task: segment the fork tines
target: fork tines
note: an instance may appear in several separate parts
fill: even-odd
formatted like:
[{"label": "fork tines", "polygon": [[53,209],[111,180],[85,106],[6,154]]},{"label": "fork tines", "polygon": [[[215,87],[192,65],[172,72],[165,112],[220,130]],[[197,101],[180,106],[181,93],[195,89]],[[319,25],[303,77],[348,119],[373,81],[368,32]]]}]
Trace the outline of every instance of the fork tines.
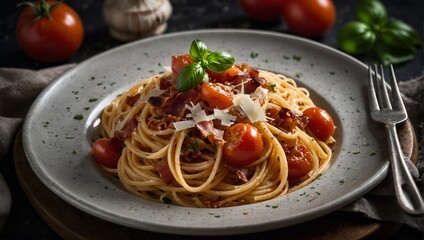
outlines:
[{"label": "fork tines", "polygon": [[385,76],[384,69],[383,65],[374,65],[374,69],[369,65],[369,81],[370,86],[369,87],[371,100],[370,102],[371,110],[390,110],[394,109],[406,112],[399,89],[397,83],[396,77],[394,71],[393,65],[390,65],[390,87],[385,80]]}]

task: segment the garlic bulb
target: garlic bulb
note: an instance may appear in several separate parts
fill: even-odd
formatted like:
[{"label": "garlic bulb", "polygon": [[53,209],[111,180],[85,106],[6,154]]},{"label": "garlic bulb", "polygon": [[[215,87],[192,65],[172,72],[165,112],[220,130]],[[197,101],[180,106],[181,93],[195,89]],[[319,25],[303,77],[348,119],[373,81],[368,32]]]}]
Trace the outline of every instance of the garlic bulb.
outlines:
[{"label": "garlic bulb", "polygon": [[145,37],[161,34],[167,29],[167,21],[170,17],[172,13],[172,7],[169,0],[105,0],[103,6],[103,13],[104,19],[109,28],[110,34],[115,38],[121,41],[129,41]]}]

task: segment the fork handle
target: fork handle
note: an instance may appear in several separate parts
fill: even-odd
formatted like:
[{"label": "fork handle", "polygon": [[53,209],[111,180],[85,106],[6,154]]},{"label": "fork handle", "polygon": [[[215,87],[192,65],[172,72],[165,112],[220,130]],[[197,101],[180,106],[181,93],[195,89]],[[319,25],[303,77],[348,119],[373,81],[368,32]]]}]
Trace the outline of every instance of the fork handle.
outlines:
[{"label": "fork handle", "polygon": [[424,214],[424,201],[422,196],[416,185],[411,173],[408,168],[406,164],[397,133],[395,124],[386,124],[386,130],[388,138],[389,150],[396,195],[400,205],[402,209],[408,213],[415,215],[420,215]]}]

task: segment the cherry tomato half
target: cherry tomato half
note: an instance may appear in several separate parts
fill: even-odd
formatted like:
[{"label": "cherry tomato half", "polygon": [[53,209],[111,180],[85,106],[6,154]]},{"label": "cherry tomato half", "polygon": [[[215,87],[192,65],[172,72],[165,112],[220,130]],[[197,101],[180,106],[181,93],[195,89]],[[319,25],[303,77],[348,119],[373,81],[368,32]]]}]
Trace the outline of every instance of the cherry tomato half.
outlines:
[{"label": "cherry tomato half", "polygon": [[202,100],[208,103],[210,107],[221,109],[229,108],[232,104],[232,93],[215,83],[204,82],[201,84],[200,91],[200,96]]},{"label": "cherry tomato half", "polygon": [[284,0],[238,0],[239,4],[242,9],[253,19],[259,21],[270,21],[279,19],[281,16],[281,11],[282,5]]},{"label": "cherry tomato half", "polygon": [[320,36],[330,29],[333,24],[334,24],[336,15],[336,10],[332,0],[283,0],[283,5],[282,10],[283,18],[286,23],[291,31],[296,34],[301,36],[308,37],[316,37]]},{"label": "cherry tomato half", "polygon": [[323,141],[324,141],[333,135],[335,128],[335,126],[332,117],[324,110],[320,108],[316,107],[313,107],[303,110],[303,114],[309,118],[309,121],[307,126],[313,133],[317,138]]},{"label": "cherry tomato half", "polygon": [[[37,14],[35,10],[29,6],[24,9],[18,18],[16,28],[16,34],[17,40],[21,49],[32,58],[38,61],[50,63],[59,62],[66,60],[72,56],[79,48],[83,39],[83,25],[80,18],[74,10],[63,2],[55,1],[46,1],[48,5],[41,4],[50,13],[50,17]],[[35,4],[36,8],[41,8],[38,0]],[[58,4],[55,8],[46,7]]]},{"label": "cherry tomato half", "polygon": [[287,155],[288,167],[288,179],[291,180],[296,180],[300,179],[305,176],[312,170],[313,166],[311,160],[311,156],[310,152],[307,147],[303,145],[299,145],[289,151]]},{"label": "cherry tomato half", "polygon": [[117,165],[121,155],[122,150],[122,146],[121,143],[114,142],[112,139],[108,138],[103,138],[95,141],[92,147],[92,155],[96,161],[98,163],[106,167],[111,168],[117,168]]},{"label": "cherry tomato half", "polygon": [[190,56],[189,54],[179,54],[181,55],[172,56],[171,63],[171,68],[174,74],[176,75],[187,65],[193,63],[193,61]]},{"label": "cherry tomato half", "polygon": [[262,137],[258,130],[253,126],[249,124],[245,123],[237,123],[226,130],[224,134],[224,139],[226,142],[223,147],[223,157],[226,162],[231,166],[240,167],[248,165],[252,163],[257,160],[263,150],[263,142]]}]

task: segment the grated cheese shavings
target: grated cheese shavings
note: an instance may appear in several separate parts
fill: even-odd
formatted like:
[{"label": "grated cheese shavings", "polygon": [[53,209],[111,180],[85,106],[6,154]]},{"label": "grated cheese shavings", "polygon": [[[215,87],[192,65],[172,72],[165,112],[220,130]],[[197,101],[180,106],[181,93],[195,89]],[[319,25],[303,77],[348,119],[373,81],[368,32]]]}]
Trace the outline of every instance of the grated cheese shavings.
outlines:
[{"label": "grated cheese shavings", "polygon": [[262,87],[258,87],[251,95],[253,99],[257,99],[260,100],[264,99],[267,95],[269,91],[268,89]]},{"label": "grated cheese shavings", "polygon": [[247,116],[249,119],[251,123],[257,122],[260,121],[266,121],[266,117],[265,113],[260,104],[258,98],[254,101],[251,99],[249,95],[245,94],[237,94],[233,99],[233,103],[235,106],[239,106]]},{"label": "grated cheese shavings", "polygon": [[183,120],[185,121],[174,122],[172,123],[176,130],[176,131],[180,131],[186,129],[192,128],[195,127],[196,123],[194,120]]},{"label": "grated cheese shavings", "polygon": [[226,110],[224,110],[214,109],[214,114],[210,115],[207,115],[205,111],[201,108],[200,104],[199,103],[195,105],[192,104],[192,106],[186,105],[186,107],[191,113],[186,115],[187,120],[172,123],[177,131],[178,131],[194,127],[197,124],[204,121],[210,121],[216,119],[220,119],[221,121],[221,125],[226,126],[230,126],[233,124],[237,117],[227,113]]},{"label": "grated cheese shavings", "polygon": [[233,124],[237,117],[232,115],[225,112],[225,110],[215,109],[214,110],[214,117],[221,120],[221,125],[226,126],[231,126]]},{"label": "grated cheese shavings", "polygon": [[197,123],[204,121],[214,120],[212,119],[214,119],[213,115],[206,115],[206,113],[201,107],[199,103],[193,106],[186,105],[186,108],[190,110],[191,112],[191,114],[187,114],[187,116],[185,117],[191,118]]}]

